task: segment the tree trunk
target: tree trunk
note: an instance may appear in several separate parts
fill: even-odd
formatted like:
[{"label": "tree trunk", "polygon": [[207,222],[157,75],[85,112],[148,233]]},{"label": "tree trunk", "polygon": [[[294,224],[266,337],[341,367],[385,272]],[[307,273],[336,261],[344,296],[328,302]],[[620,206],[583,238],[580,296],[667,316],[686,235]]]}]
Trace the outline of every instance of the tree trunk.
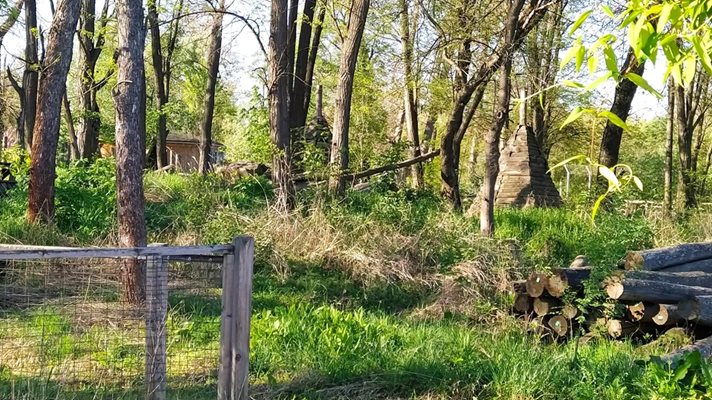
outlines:
[{"label": "tree trunk", "polygon": [[694,183],[694,172],[692,168],[692,148],[693,130],[690,121],[690,105],[686,96],[686,91],[681,85],[675,88],[675,97],[676,118],[678,134],[678,149],[679,171],[677,191],[677,199],[680,210],[694,207],[696,203]]},{"label": "tree trunk", "polygon": [[[125,247],[146,246],[146,230],[144,213],[143,170],[145,119],[145,103],[141,100],[145,96],[143,51],[145,35],[143,29],[143,0],[124,0],[117,2],[118,53],[117,64],[117,79],[118,83],[113,92],[113,96],[116,112],[116,154],[117,212],[119,232],[119,244]],[[132,303],[141,303],[144,299],[144,266],[139,260],[131,259],[124,263],[121,273],[122,291],[122,300]]]},{"label": "tree trunk", "polygon": [[665,210],[669,212],[672,208],[672,180],[673,158],[673,144],[675,115],[675,91],[673,82],[671,76],[668,80],[668,111],[666,130],[665,154],[664,175],[664,193],[663,206]]},{"label": "tree trunk", "polygon": [[[419,157],[421,153],[418,126],[417,103],[417,86],[413,72],[413,64],[414,38],[410,31],[409,3],[408,0],[400,0],[401,12],[401,27],[402,59],[404,66],[404,98],[405,122],[411,159]],[[422,164],[414,164],[411,168],[411,174],[412,184],[415,189],[422,189],[423,185],[423,168]]]},{"label": "tree trunk", "polygon": [[[295,77],[290,96],[289,111],[290,129],[301,128],[305,126],[307,117],[308,105],[305,100],[307,85],[311,86],[311,81],[307,83],[307,70],[310,53],[310,44],[316,4],[316,0],[305,0],[299,37],[295,68],[294,73]],[[318,47],[318,40],[314,52],[314,56]],[[299,134],[303,136],[301,132]]]},{"label": "tree trunk", "polygon": [[168,35],[165,53],[162,45],[160,27],[156,5],[156,0],[149,0],[147,4],[149,29],[151,34],[151,52],[156,90],[156,109],[158,113],[156,137],[156,150],[157,168],[163,168],[169,164],[166,143],[168,133],[166,112],[164,108],[169,102],[171,75],[172,69],[172,56],[177,43],[178,28],[183,6],[183,1],[179,0],[175,6],[173,16],[167,31]]},{"label": "tree trunk", "polygon": [[638,301],[667,304],[672,303],[677,303],[693,296],[704,295],[712,295],[712,289],[700,287],[682,285],[673,283],[665,282],[648,281],[632,279],[626,279],[622,281],[609,282],[605,288],[608,297],[615,300]]},{"label": "tree trunk", "polygon": [[211,168],[211,163],[215,161],[210,159],[212,144],[212,133],[215,102],[215,96],[218,77],[222,44],[222,31],[223,13],[225,6],[225,0],[220,0],[218,11],[211,17],[213,18],[207,55],[208,83],[205,93],[204,106],[204,113],[201,125],[201,143],[200,150],[199,171],[201,175],[205,176]]},{"label": "tree trunk", "polygon": [[271,16],[268,52],[269,80],[268,85],[269,111],[270,126],[272,142],[275,147],[273,158],[273,181],[277,190],[276,205],[279,210],[288,210],[292,204],[293,190],[291,182],[290,135],[288,116],[288,88],[287,37],[287,0],[271,0]]},{"label": "tree trunk", "polygon": [[335,95],[334,120],[330,162],[334,171],[338,171],[338,175],[332,175],[329,184],[330,190],[338,197],[342,197],[345,190],[345,183],[342,175],[348,170],[349,162],[349,131],[353,82],[356,68],[357,60],[366,20],[371,0],[353,0],[346,38],[343,44],[341,58],[338,81]]},{"label": "tree trunk", "polygon": [[485,139],[485,166],[484,177],[481,189],[480,231],[483,236],[490,237],[494,235],[495,227],[494,215],[495,185],[499,171],[499,165],[500,151],[499,147],[502,129],[507,121],[509,116],[510,91],[511,87],[511,71],[512,63],[510,58],[507,58],[504,63],[502,69],[498,87],[497,102],[497,108],[493,124]]},{"label": "tree trunk", "polygon": [[69,152],[68,156],[70,161],[78,160],[80,158],[80,154],[77,143],[77,138],[70,104],[65,88],[65,92],[63,98],[63,104],[65,119],[67,125],[67,129],[69,141]]},{"label": "tree trunk", "polygon": [[20,14],[24,4],[24,0],[17,0],[14,6],[8,10],[6,19],[0,26],[0,47],[2,47],[3,40],[6,35],[16,22]]},{"label": "tree trunk", "polygon": [[96,0],[81,0],[80,29],[77,33],[79,41],[79,68],[81,76],[79,80],[79,106],[81,111],[79,117],[79,128],[77,139],[81,159],[91,159],[97,156],[99,149],[99,135],[101,123],[100,118],[100,111],[97,100],[97,93],[104,84],[108,76],[98,82],[95,76],[96,65],[104,45],[106,25],[108,21],[108,1],[105,1],[99,21],[99,26],[97,30],[96,5]]},{"label": "tree trunk", "polygon": [[664,269],[678,265],[708,259],[712,259],[712,243],[703,242],[699,243],[686,243],[674,246],[640,251],[629,251],[626,255],[623,262],[625,269],[630,270],[640,269],[652,271]]},{"label": "tree trunk", "polygon": [[305,122],[309,107],[313,82],[313,74],[319,47],[321,34],[323,27],[326,10],[326,6],[321,5],[314,24],[315,26],[311,43],[309,50],[309,56],[307,61],[305,77],[304,81],[305,85],[305,92],[303,104]]},{"label": "tree trunk", "polygon": [[[603,132],[599,157],[599,163],[608,167],[612,167],[618,163],[623,129],[609,121],[607,121]],[[637,89],[637,85],[627,79],[622,79],[616,86],[613,103],[609,111],[618,116],[621,120],[626,121],[631,109],[631,105]],[[625,62],[621,70],[621,75],[631,71],[642,76],[645,66],[645,61],[639,63],[636,58],[633,49],[629,48]]]},{"label": "tree trunk", "polygon": [[24,88],[20,86],[8,67],[7,72],[8,79],[16,92],[18,96],[19,100],[19,111],[16,120],[17,141],[16,145],[20,146],[20,148],[25,148],[25,134],[24,129],[25,123],[25,119],[24,115],[25,111],[25,93]]},{"label": "tree trunk", "polygon": [[77,24],[79,12],[79,3],[71,0],[63,0],[59,5],[49,32],[47,50],[42,67],[42,74],[39,84],[39,92],[35,130],[33,134],[32,156],[30,171],[28,201],[28,218],[30,222],[40,221],[48,222],[54,217],[54,182],[56,174],[56,156],[61,114],[62,99],[66,90],[66,82],[72,54],[72,37]]},{"label": "tree trunk", "polygon": [[294,73],[296,46],[298,6],[299,0],[288,0],[287,29],[287,36],[286,53],[287,63],[286,67],[287,75],[287,81],[288,95],[291,94],[294,81]]},{"label": "tree trunk", "polygon": [[37,17],[36,0],[25,0],[25,35],[26,39],[25,56],[25,69],[23,77],[23,87],[25,95],[24,123],[25,141],[20,144],[24,148],[31,149],[32,145],[34,130],[37,107],[38,92],[39,66],[38,49],[37,26]]},{"label": "tree trunk", "polygon": [[164,70],[164,61],[156,0],[149,0],[147,4],[149,29],[151,37],[151,55],[153,67],[156,95],[156,109],[158,113],[156,136],[156,155],[157,163],[156,167],[159,169],[168,165],[167,151],[166,142],[168,133],[167,128],[167,119],[163,108],[168,102],[168,97],[166,92]]}]

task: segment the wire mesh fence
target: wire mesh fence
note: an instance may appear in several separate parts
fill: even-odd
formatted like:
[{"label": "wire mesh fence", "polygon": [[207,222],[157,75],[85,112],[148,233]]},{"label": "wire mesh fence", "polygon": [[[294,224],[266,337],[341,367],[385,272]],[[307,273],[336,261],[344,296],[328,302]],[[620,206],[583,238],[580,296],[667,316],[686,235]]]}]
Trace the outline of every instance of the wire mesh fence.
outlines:
[{"label": "wire mesh fence", "polygon": [[[210,257],[168,256],[159,255],[117,258],[96,257],[46,258],[15,259],[0,252],[0,399],[92,398],[164,398],[166,392],[169,398],[216,399],[221,360],[222,283],[224,270],[223,255]],[[140,284],[131,285],[132,279]]]}]

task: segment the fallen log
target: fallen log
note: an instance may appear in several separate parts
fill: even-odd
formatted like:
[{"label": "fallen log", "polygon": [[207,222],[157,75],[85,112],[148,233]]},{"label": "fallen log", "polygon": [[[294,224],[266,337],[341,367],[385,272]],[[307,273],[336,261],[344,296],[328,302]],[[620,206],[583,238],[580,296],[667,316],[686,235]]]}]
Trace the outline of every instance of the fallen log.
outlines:
[{"label": "fallen log", "polygon": [[677,303],[683,300],[697,296],[712,295],[712,289],[708,288],[693,286],[689,286],[672,283],[651,281],[632,279],[626,279],[622,280],[611,280],[605,286],[605,290],[609,298],[616,300],[641,301],[652,303],[666,304]]},{"label": "fallen log", "polygon": [[560,337],[565,336],[569,330],[569,324],[567,319],[560,315],[556,315],[551,317],[547,321],[547,325],[551,330],[555,337]]},{"label": "fallen log", "polygon": [[574,318],[578,315],[578,308],[574,305],[570,304],[566,304],[562,307],[561,314],[562,316],[570,320]]},{"label": "fallen log", "polygon": [[552,298],[544,297],[538,297],[534,298],[533,305],[534,312],[539,316],[544,316],[556,312],[560,311],[562,308],[562,304],[560,300]]},{"label": "fallen log", "polygon": [[531,312],[533,305],[533,299],[528,294],[524,293],[518,293],[515,295],[515,299],[513,307],[516,312],[524,314]]},{"label": "fallen log", "polygon": [[528,294],[532,297],[540,297],[544,292],[548,278],[545,274],[537,272],[533,272],[527,279],[526,284],[526,290]]},{"label": "fallen log", "polygon": [[631,251],[627,253],[624,259],[624,268],[628,270],[635,269],[639,269],[653,271],[700,260],[712,258],[712,243],[705,242],[703,243],[687,243],[669,247],[638,251]]},{"label": "fallen log", "polygon": [[631,321],[639,321],[644,317],[646,308],[644,302],[635,302],[637,303],[630,304],[626,306],[626,313],[628,317]]},{"label": "fallen log", "polygon": [[709,359],[712,355],[712,335],[696,341],[694,343],[683,347],[677,350],[660,357],[660,361],[665,364],[674,367],[684,355],[691,352],[698,351],[703,359]]},{"label": "fallen log", "polygon": [[663,326],[674,325],[685,320],[680,315],[678,311],[678,306],[673,304],[647,304],[645,307],[644,312],[639,322],[651,323],[658,326]]},{"label": "fallen log", "polygon": [[689,286],[694,286],[712,288],[712,274],[697,271],[693,272],[670,272],[666,269],[658,271],[628,271],[620,274],[626,278],[650,281],[672,283]]},{"label": "fallen log", "polygon": [[681,264],[665,268],[659,271],[666,272],[674,273],[681,272],[691,272],[712,273],[712,259],[704,259],[695,261]]},{"label": "fallen log", "polygon": [[549,294],[555,297],[561,297],[569,287],[577,288],[581,286],[584,281],[589,278],[591,270],[590,268],[565,268],[554,270],[545,283],[545,288]]},{"label": "fallen log", "polygon": [[589,262],[586,256],[582,255],[577,255],[570,265],[569,268],[590,268]]},{"label": "fallen log", "polygon": [[631,336],[636,333],[640,330],[640,325],[639,323],[621,320],[615,319],[609,319],[606,324],[606,328],[609,335],[614,338],[618,338],[624,336]]},{"label": "fallen log", "polygon": [[694,321],[698,324],[706,326],[712,326],[712,296],[704,295],[681,301],[678,306],[679,313],[685,319]]}]

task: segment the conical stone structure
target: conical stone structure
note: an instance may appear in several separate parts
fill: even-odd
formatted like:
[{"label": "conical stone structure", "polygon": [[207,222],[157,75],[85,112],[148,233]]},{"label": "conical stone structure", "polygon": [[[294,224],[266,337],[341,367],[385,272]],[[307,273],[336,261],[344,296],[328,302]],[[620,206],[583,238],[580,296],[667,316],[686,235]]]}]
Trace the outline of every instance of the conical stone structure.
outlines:
[{"label": "conical stone structure", "polygon": [[546,207],[558,207],[562,205],[562,200],[550,176],[547,172],[549,167],[546,159],[542,155],[532,129],[524,125],[519,125],[518,129],[509,139],[500,157],[500,172],[495,187],[495,206],[508,206],[523,207],[527,206]]}]

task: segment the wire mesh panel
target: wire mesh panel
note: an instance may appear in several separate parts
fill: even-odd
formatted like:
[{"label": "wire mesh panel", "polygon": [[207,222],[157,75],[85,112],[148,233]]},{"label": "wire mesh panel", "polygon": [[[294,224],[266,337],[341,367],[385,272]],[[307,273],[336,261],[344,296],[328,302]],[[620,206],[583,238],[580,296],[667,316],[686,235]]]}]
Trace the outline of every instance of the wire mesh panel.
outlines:
[{"label": "wire mesh panel", "polygon": [[[73,258],[9,260],[0,261],[0,399],[88,398],[151,398],[151,393],[168,392],[168,398],[215,399],[220,347],[221,295],[221,257],[194,260],[184,257],[153,256],[130,258]],[[132,286],[126,274],[131,274],[141,284]]]}]

